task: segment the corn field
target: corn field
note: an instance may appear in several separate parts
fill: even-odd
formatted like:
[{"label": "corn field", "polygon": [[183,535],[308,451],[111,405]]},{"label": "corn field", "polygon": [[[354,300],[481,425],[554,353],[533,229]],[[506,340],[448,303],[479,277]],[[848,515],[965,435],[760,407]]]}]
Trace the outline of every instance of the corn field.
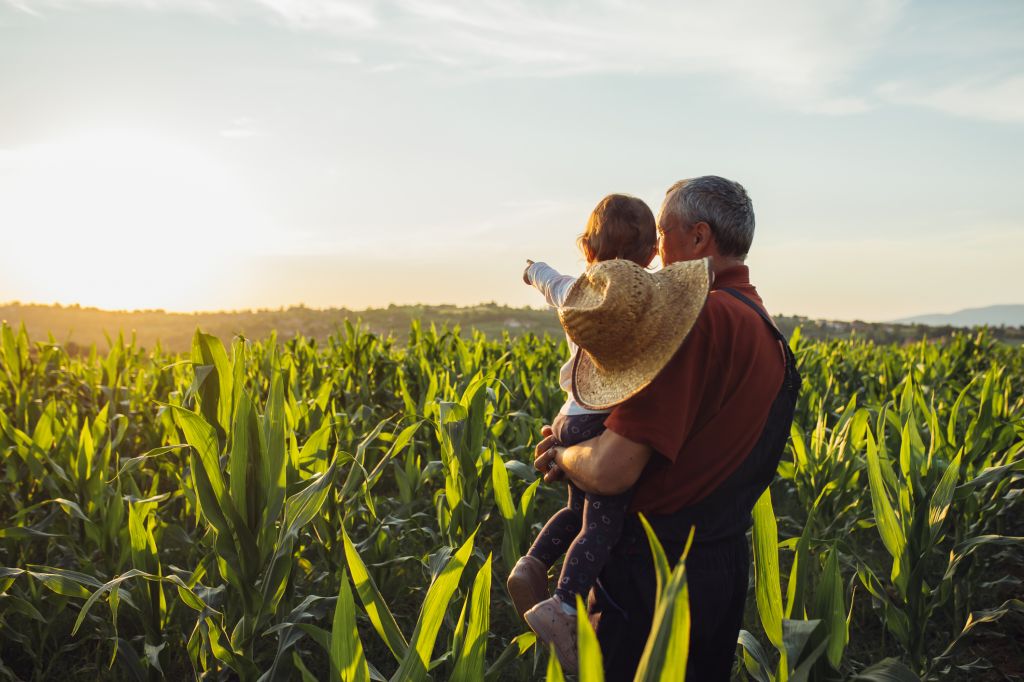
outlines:
[{"label": "corn field", "polygon": [[[413,324],[406,339],[375,336],[349,324],[322,344],[303,338],[222,341],[197,331],[190,356],[143,349],[119,337],[105,350],[72,357],[52,339],[31,341],[23,330],[0,326],[0,513],[0,674],[8,679],[396,680],[560,680],[567,676],[517,617],[504,590],[504,579],[549,514],[564,501],[564,488],[539,484],[531,467],[533,444],[564,398],[557,385],[558,368],[567,356],[563,341],[532,336],[494,338]],[[805,379],[791,438],[775,482],[753,510],[751,594],[737,649],[735,679],[764,681],[813,680],[1024,679],[1024,521],[1024,348],[999,343],[980,332],[899,347],[849,340],[807,342],[796,332],[791,341]],[[659,578],[656,617],[637,680],[683,680],[689,628],[685,567],[649,536]],[[588,624],[580,619],[580,680],[601,680],[600,650]]]}]

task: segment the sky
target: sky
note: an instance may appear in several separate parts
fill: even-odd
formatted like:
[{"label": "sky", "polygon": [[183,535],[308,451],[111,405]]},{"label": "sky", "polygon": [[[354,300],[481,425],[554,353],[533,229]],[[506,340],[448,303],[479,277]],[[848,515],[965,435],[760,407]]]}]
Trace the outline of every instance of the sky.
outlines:
[{"label": "sky", "polygon": [[1004,1],[793,0],[775,3],[594,0],[0,0],[0,300],[185,311],[307,306],[360,308],[412,303],[543,305],[541,298],[520,280],[525,259],[543,260],[572,275],[585,267],[574,243],[594,205],[608,192],[634,193],[657,210],[666,189],[678,179],[714,173],[742,182],[752,197],[757,226],[749,261],[752,279],[772,312],[821,318],[879,320],[1002,303],[1024,303],[1019,265],[1024,241],[1024,2]]}]

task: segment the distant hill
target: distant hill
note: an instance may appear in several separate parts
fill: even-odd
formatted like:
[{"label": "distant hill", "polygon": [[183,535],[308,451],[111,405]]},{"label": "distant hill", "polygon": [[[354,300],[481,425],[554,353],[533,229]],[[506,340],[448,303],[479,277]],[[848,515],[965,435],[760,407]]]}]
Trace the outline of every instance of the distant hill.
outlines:
[{"label": "distant hill", "polygon": [[1024,304],[1010,305],[996,305],[978,308],[972,308],[946,314],[929,314],[900,319],[894,322],[904,324],[919,324],[935,326],[969,327],[982,326],[991,326],[1024,327]]},{"label": "distant hill", "polygon": [[564,334],[554,312],[550,310],[509,307],[492,303],[466,307],[452,306],[394,305],[357,311],[342,308],[314,309],[299,305],[288,308],[216,312],[178,313],[161,310],[111,311],[91,307],[10,303],[0,303],[0,320],[16,327],[24,323],[31,340],[46,341],[51,334],[55,341],[73,351],[95,345],[101,349],[107,348],[107,338],[115,339],[120,331],[128,341],[133,335],[139,346],[152,350],[158,341],[163,350],[174,352],[189,351],[194,332],[197,328],[228,343],[236,333],[254,339],[264,338],[272,331],[276,331],[280,339],[289,339],[298,334],[322,341],[332,334],[344,333],[345,322],[360,323],[363,328],[378,334],[394,334],[400,341],[407,337],[412,320],[417,319],[424,325],[459,326],[464,333],[476,328],[491,337],[507,332],[516,335],[530,332],[540,335],[547,333],[558,336]]},{"label": "distant hill", "polygon": [[[346,320],[359,323],[373,333],[394,335],[399,344],[406,339],[413,319],[425,325],[458,326],[463,334],[478,330],[493,338],[507,332],[513,336],[530,333],[561,338],[564,333],[554,312],[549,309],[515,308],[492,303],[466,307],[407,305],[356,311],[345,309],[313,309],[302,306],[267,310],[189,313],[174,313],[161,310],[113,311],[76,306],[0,303],[0,320],[16,327],[24,324],[31,340],[45,342],[50,336],[74,355],[95,346],[100,350],[107,349],[107,338],[115,339],[120,331],[128,341],[134,336],[138,346],[152,350],[158,342],[164,351],[183,352],[190,350],[192,337],[197,328],[228,343],[237,333],[253,339],[265,338],[273,329],[282,341],[299,334],[322,342],[333,334],[343,334]],[[944,338],[958,330],[953,325],[927,326],[923,324],[877,323],[858,321],[816,320],[798,316],[777,316],[775,320],[787,338],[798,325],[806,339],[857,338],[883,343],[901,344],[927,338]],[[993,329],[992,336],[1009,342],[1024,342],[1024,328]]]}]

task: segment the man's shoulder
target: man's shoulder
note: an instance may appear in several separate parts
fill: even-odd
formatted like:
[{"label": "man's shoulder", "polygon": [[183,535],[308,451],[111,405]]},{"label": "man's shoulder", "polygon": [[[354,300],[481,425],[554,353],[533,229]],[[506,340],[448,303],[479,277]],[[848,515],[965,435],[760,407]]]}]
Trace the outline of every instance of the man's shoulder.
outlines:
[{"label": "man's shoulder", "polygon": [[[703,321],[706,329],[712,330],[717,327],[731,328],[738,326],[742,328],[757,327],[764,327],[765,323],[758,311],[745,301],[731,294],[729,290],[723,288],[712,290],[709,294],[704,309]],[[763,302],[753,287],[735,288],[734,290],[766,313]]]},{"label": "man's shoulder", "polygon": [[[755,308],[723,289],[715,289],[710,292],[693,332],[703,337],[708,362],[717,359],[726,364],[731,365],[742,356],[757,356],[761,349],[776,345],[776,339],[770,327]],[[763,302],[751,286],[737,291],[763,310]]]}]

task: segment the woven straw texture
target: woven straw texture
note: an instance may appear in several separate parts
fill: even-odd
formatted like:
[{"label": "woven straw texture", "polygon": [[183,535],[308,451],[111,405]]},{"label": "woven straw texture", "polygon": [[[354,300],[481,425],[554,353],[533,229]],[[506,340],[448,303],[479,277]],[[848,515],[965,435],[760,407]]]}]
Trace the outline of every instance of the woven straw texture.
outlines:
[{"label": "woven straw texture", "polygon": [[706,300],[709,286],[709,273],[707,259],[672,264],[652,273],[629,260],[610,260],[593,264],[574,284],[558,314],[566,333],[580,346],[573,369],[573,391],[577,400],[588,409],[606,409],[631,397],[648,385],[672,358],[692,328]]}]

